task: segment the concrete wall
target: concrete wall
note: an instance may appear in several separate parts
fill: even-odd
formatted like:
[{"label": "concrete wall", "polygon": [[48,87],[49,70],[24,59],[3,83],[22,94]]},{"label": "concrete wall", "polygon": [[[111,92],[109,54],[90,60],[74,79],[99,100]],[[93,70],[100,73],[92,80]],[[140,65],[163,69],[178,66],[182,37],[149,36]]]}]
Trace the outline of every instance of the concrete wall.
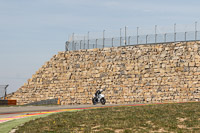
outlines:
[{"label": "concrete wall", "polygon": [[60,52],[43,65],[30,79],[9,98],[18,100],[18,104],[25,104],[42,100],[60,98],[61,100],[61,104],[91,104],[91,98],[97,89],[106,88],[106,91],[104,92],[107,103],[144,103],[167,102],[198,101],[200,101],[200,42],[182,42],[178,43],[161,44],[151,45],[142,45],[121,47],[98,49],[83,50],[77,51]]}]

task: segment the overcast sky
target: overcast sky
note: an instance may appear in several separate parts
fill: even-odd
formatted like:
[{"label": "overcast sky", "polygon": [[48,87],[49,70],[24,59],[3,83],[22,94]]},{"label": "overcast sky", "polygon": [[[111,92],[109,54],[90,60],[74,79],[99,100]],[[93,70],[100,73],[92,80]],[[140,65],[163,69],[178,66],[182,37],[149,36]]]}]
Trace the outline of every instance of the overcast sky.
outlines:
[{"label": "overcast sky", "polygon": [[138,26],[147,29],[153,29],[154,25],[160,26],[160,32],[162,32],[162,27],[173,27],[173,23],[177,23],[177,29],[183,29],[194,25],[194,21],[198,21],[200,23],[200,0],[122,0],[0,0],[0,84],[9,84],[8,92],[11,92],[15,91],[25,83],[43,64],[60,51],[64,51],[64,44],[70,34],[74,33],[79,34],[84,34],[88,32],[100,32],[106,29],[107,31],[118,30],[122,27],[127,26],[129,31],[135,32],[135,28]]}]

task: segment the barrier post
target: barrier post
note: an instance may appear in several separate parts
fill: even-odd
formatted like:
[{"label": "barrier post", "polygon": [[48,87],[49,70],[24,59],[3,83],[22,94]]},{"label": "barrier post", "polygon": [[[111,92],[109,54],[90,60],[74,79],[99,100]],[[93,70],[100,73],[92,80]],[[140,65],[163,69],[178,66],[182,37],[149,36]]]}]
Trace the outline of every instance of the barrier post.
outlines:
[{"label": "barrier post", "polygon": [[60,98],[58,98],[57,104],[60,105]]}]

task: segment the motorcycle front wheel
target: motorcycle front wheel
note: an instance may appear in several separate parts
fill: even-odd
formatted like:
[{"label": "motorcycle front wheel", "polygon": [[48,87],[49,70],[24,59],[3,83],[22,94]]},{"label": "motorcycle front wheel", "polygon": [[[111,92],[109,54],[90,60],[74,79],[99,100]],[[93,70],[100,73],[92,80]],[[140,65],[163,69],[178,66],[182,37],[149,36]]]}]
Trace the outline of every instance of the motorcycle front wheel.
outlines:
[{"label": "motorcycle front wheel", "polygon": [[93,100],[92,101],[93,105],[96,105],[97,101],[97,98],[95,97],[91,99]]},{"label": "motorcycle front wheel", "polygon": [[105,105],[106,102],[105,98],[101,98],[100,101],[102,105]]}]

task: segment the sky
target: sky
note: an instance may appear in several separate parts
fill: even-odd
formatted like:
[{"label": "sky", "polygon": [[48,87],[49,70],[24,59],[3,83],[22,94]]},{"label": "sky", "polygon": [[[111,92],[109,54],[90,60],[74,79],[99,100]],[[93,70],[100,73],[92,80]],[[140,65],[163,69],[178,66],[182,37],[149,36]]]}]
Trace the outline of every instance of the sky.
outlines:
[{"label": "sky", "polygon": [[65,51],[65,43],[72,33],[79,34],[86,34],[89,30],[91,35],[106,30],[110,35],[121,28],[121,27],[128,26],[127,30],[133,32],[134,35],[136,27],[141,27],[141,34],[145,34],[145,29],[150,29],[149,32],[156,25],[158,25],[158,31],[161,32],[165,30],[172,30],[175,22],[177,25],[177,30],[187,30],[193,27],[195,21],[200,22],[200,0],[121,0],[0,0],[0,85],[9,84],[8,93],[16,91],[19,88],[47,61],[60,51]]}]

